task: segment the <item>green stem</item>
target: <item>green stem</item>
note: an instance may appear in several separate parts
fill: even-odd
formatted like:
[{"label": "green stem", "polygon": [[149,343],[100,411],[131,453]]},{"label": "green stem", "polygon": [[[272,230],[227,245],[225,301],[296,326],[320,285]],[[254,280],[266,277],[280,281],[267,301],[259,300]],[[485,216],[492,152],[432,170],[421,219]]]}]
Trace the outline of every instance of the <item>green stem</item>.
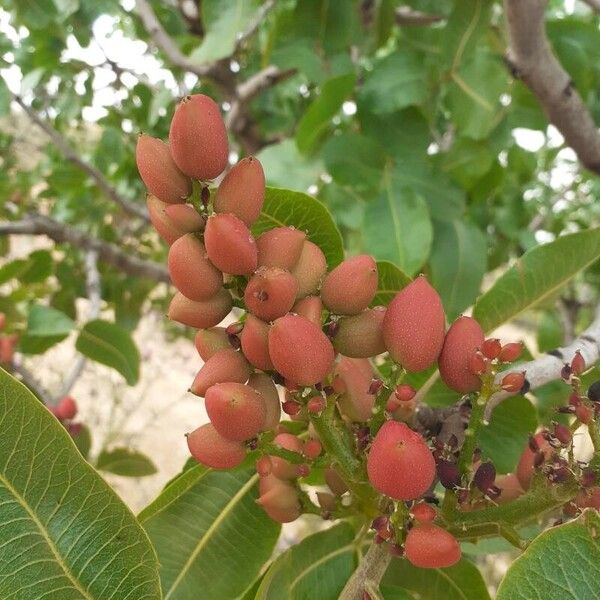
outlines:
[{"label": "green stem", "polygon": [[204,211],[204,207],[201,200],[201,194],[203,186],[202,182],[192,178],[192,192],[189,198],[189,202],[191,203],[198,213],[202,214]]},{"label": "green stem", "polygon": [[600,454],[600,433],[598,430],[598,425],[595,420],[591,420],[587,426],[589,434],[591,439],[595,454]]},{"label": "green stem", "polygon": [[502,528],[517,528],[524,525],[545,513],[560,507],[577,494],[579,488],[575,479],[560,485],[551,484],[541,481],[525,494],[507,504],[494,506],[469,512],[457,513],[456,517],[448,523],[448,530],[460,539],[469,539],[502,533]]},{"label": "green stem", "polygon": [[270,443],[263,446],[264,453],[271,456],[276,456],[284,459],[293,464],[303,464],[309,462],[311,462],[301,454],[281,447]]},{"label": "green stem", "polygon": [[333,457],[339,474],[345,482],[356,499],[360,509],[367,517],[373,517],[378,514],[377,505],[378,496],[369,483],[368,483],[364,465],[355,454],[353,441],[350,434],[337,414],[334,401],[330,401],[328,407],[319,415],[311,415],[311,421],[324,448],[329,455]]}]

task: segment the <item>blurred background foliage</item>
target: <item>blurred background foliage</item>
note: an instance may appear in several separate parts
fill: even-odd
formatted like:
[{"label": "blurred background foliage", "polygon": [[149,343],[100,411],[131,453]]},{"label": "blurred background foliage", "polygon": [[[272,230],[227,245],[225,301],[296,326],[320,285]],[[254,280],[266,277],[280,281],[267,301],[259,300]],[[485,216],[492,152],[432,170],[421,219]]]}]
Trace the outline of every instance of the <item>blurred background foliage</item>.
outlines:
[{"label": "blurred background foliage", "polygon": [[[325,0],[213,0],[154,2],[126,0],[3,0],[0,12],[0,148],[0,218],[6,223],[22,222],[39,213],[94,240],[115,244],[125,255],[164,265],[166,249],[144,219],[144,189],[135,165],[135,143],[140,130],[165,139],[176,99],[188,93],[208,93],[220,102],[229,124],[232,162],[250,153],[260,156],[270,185],[311,193],[327,205],[340,229],[349,254],[367,252],[394,263],[410,276],[425,271],[442,296],[450,320],[472,305],[480,291],[526,250],[564,234],[589,228],[600,221],[600,179],[581,167],[524,84],[514,79],[503,58],[508,38],[501,4],[490,0],[343,0],[332,2]],[[99,261],[102,307],[114,318],[82,326],[89,318],[76,309],[77,298],[87,297],[84,243],[65,243],[55,235],[55,244],[11,261],[8,237],[0,237],[1,249],[8,256],[0,270],[0,309],[8,315],[8,331],[21,334],[19,350],[25,354],[45,352],[79,326],[78,349],[121,372],[130,384],[137,381],[140,358],[129,335],[152,306],[163,311],[170,291],[153,276],[139,276],[115,262]],[[598,16],[585,3],[551,0],[547,12],[547,32],[553,49],[595,118],[600,123],[600,53]],[[522,326],[536,328],[540,351],[568,341],[588,321],[600,287],[600,268],[597,263],[534,311],[520,317]],[[262,87],[243,96],[244,87],[262,76]],[[159,20],[158,34],[140,15]],[[172,335],[184,332],[165,324]]]}]

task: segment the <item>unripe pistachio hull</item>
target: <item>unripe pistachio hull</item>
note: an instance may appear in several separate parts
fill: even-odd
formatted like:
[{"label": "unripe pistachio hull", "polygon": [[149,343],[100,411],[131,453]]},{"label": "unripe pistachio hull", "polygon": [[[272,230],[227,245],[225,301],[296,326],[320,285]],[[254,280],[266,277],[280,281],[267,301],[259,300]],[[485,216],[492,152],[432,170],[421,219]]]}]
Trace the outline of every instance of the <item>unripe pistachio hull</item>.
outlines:
[{"label": "unripe pistachio hull", "polygon": [[377,266],[373,258],[367,255],[361,255],[346,259],[334,269],[324,278],[321,290],[321,297],[324,304],[332,313],[343,315],[353,315],[359,313],[367,307],[374,297],[378,286],[378,273]]},{"label": "unripe pistachio hull", "polygon": [[231,469],[239,465],[244,461],[246,454],[245,446],[242,443],[230,440],[223,437],[217,432],[213,425],[209,423],[202,426],[195,430],[187,436],[187,441],[188,447],[193,458],[205,465],[215,469]]},{"label": "unripe pistachio hull", "polygon": [[149,192],[162,201],[168,203],[182,203],[191,192],[191,181],[178,168],[172,158],[168,145],[161,140],[142,133],[138,139],[136,150],[136,161],[140,175]]},{"label": "unripe pistachio hull", "polygon": [[412,372],[421,371],[431,366],[437,359],[440,353],[444,339],[445,323],[444,311],[440,297],[423,276],[420,276],[399,292],[394,298],[387,309],[383,324],[383,334],[386,347],[394,361],[400,364],[407,370]]},{"label": "unripe pistachio hull", "polygon": [[318,246],[310,241],[306,240],[303,244],[302,250],[299,259],[291,272],[297,280],[299,285],[298,294],[298,298],[302,298],[309,295],[313,295],[317,293],[327,269],[327,264],[324,254]]},{"label": "unripe pistachio hull", "polygon": [[315,324],[300,316],[290,314],[276,320],[269,332],[268,339],[269,353],[273,364],[279,373],[296,384],[305,385],[312,385],[321,381],[329,372],[332,366],[334,358],[334,350],[329,340],[321,330]]},{"label": "unripe pistachio hull", "polygon": [[244,324],[244,327],[240,335],[241,347],[244,354],[249,362],[258,369],[265,370],[272,370],[274,367],[269,354],[268,339],[269,325],[249,313]]},{"label": "unripe pistachio hull", "polygon": [[220,350],[231,349],[231,344],[225,328],[221,327],[213,327],[208,329],[201,329],[196,333],[195,340],[195,346],[202,360],[206,362],[208,359]]},{"label": "unripe pistachio hull", "polygon": [[256,241],[258,250],[258,266],[264,266],[277,267],[291,271],[297,264],[302,252],[304,242],[306,238],[306,234],[300,230],[293,227],[284,227],[274,228],[265,232],[258,237]]},{"label": "unripe pistachio hull", "polygon": [[265,406],[265,417],[264,430],[266,431],[275,429],[279,423],[281,416],[281,406],[277,389],[272,379],[268,375],[261,373],[254,373],[249,377],[248,385],[254,389],[257,393],[261,395]]},{"label": "unripe pistachio hull", "polygon": [[227,165],[229,152],[227,134],[224,123],[217,104],[207,96],[199,94],[185,97],[178,105],[172,118],[169,135],[170,149],[174,161],[180,170],[188,176],[195,179],[206,180],[214,179],[223,172]]},{"label": "unripe pistachio hull", "polygon": [[437,569],[452,566],[460,560],[461,556],[460,545],[454,536],[444,529],[431,523],[423,523],[414,527],[408,532],[405,543],[405,556],[414,566],[422,568],[433,568]]},{"label": "unripe pistachio hull", "polygon": [[204,238],[208,256],[213,264],[219,269],[225,273],[236,275],[245,275],[253,273],[257,267],[257,250],[255,241],[246,225],[233,214],[217,214],[209,218],[206,225]]},{"label": "unripe pistachio hull", "polygon": [[265,178],[263,169],[259,160],[254,157],[247,157],[238,162],[227,174],[217,189],[213,205],[216,212],[221,213],[230,213],[234,214],[250,227],[259,217],[263,205],[265,193]]},{"label": "unripe pistachio hull", "polygon": [[171,279],[176,288],[189,299],[197,301],[205,301],[216,295],[223,283],[223,275],[209,260],[205,247],[194,234],[190,233],[181,237],[172,244],[168,256],[168,268]]},{"label": "unripe pistachio hull", "polygon": [[338,326],[333,339],[334,348],[343,355],[353,358],[369,358],[385,352],[385,344],[383,336],[383,323],[386,312],[385,307],[377,307],[363,311],[356,315],[339,318]]},{"label": "unripe pistachio hull", "polygon": [[203,397],[209,388],[217,383],[230,382],[245,383],[248,379],[250,375],[250,366],[242,354],[236,350],[230,349],[225,349],[217,352],[206,361],[196,376],[189,390],[196,395]]},{"label": "unripe pistachio hull", "polygon": [[173,320],[188,326],[201,329],[212,327],[219,324],[230,312],[233,304],[231,296],[227,290],[221,288],[215,296],[205,301],[192,301],[179,292],[174,296],[169,306],[168,315],[169,319]]},{"label": "unripe pistachio hull", "polygon": [[231,382],[214,384],[206,391],[205,402],[207,414],[218,433],[227,439],[238,441],[248,440],[256,436],[264,427],[266,413],[265,406],[262,396],[249,386],[243,384]]},{"label": "unripe pistachio hull", "polygon": [[435,478],[436,468],[433,456],[422,436],[409,428],[406,424],[388,420],[380,429],[376,435],[370,450],[367,463],[368,477],[374,487],[380,492],[397,500],[413,500],[420,497],[429,489]]},{"label": "unripe pistachio hull", "polygon": [[286,314],[293,306],[298,290],[298,282],[288,271],[275,267],[261,267],[249,280],[244,293],[244,300],[247,308],[257,317],[265,321],[272,321]]}]

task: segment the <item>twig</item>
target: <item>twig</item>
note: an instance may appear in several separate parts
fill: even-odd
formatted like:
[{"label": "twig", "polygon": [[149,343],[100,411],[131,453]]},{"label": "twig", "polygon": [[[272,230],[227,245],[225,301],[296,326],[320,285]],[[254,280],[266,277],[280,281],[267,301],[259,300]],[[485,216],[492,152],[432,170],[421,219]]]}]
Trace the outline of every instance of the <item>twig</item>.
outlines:
[{"label": "twig", "polygon": [[83,160],[77,151],[73,149],[67,140],[55,129],[48,123],[41,118],[31,107],[24,103],[22,99],[19,95],[11,93],[13,99],[25,112],[31,120],[47,134],[54,145],[61,151],[65,158],[77,166],[94,180],[98,186],[109,199],[119,206],[125,211],[149,222],[149,218],[145,207],[131,202],[119,194],[119,193],[109,182],[105,177],[100,170]]},{"label": "twig", "polygon": [[600,174],[600,133],[589,111],[576,90],[570,76],[563,68],[553,53],[545,33],[544,12],[548,0],[504,0],[504,5],[510,40],[510,45],[507,60],[512,72],[526,84],[537,98],[549,119],[563,135],[567,144],[574,150],[582,164],[591,171]]},{"label": "twig", "polygon": [[[588,366],[595,364],[600,357],[600,304],[596,309],[595,318],[588,328],[570,344],[548,353],[532,361],[518,365],[509,371],[520,372],[525,370],[527,379],[533,389],[560,378],[560,371],[565,362],[570,362],[576,351],[580,350]],[[500,392],[492,397],[486,407],[485,419],[489,420],[493,409],[511,394],[504,392]],[[499,377],[503,377],[508,371],[504,371]]]},{"label": "twig", "polygon": [[339,600],[363,600],[366,585],[370,583],[377,585],[381,580],[390,562],[392,557],[386,547],[386,544],[378,544],[372,543],[367,552],[346,584],[339,597]]},{"label": "twig", "polygon": [[195,63],[182,53],[173,40],[162,26],[148,0],[136,0],[136,9],[144,27],[155,44],[165,55],[171,64],[186,71],[194,74],[200,77],[209,77],[223,87],[231,91],[231,78],[224,76],[224,71],[221,64],[217,62],[202,64]]},{"label": "twig", "polygon": [[23,220],[12,222],[0,222],[0,235],[14,234],[21,235],[45,235],[57,243],[67,243],[84,250],[91,250],[96,252],[100,260],[112,265],[130,275],[144,277],[161,282],[169,282],[170,280],[166,267],[158,263],[141,259],[132,255],[115,245],[93,237],[88,234],[49,218],[41,215],[32,215]]},{"label": "twig", "polygon": [[19,363],[14,363],[7,367],[13,374],[17,374],[24,385],[26,385],[45,405],[50,406],[55,404],[54,398],[52,396],[37,380],[33,375],[26,367]]},{"label": "twig", "polygon": [[[94,320],[99,316],[102,302],[101,293],[101,285],[100,276],[97,265],[98,255],[97,251],[93,250],[88,250],[85,255],[86,285],[87,295],[90,303],[87,318],[88,321]],[[57,396],[59,399],[69,394],[72,389],[84,370],[87,360],[84,355],[77,353],[77,357],[69,373],[64,377],[62,385]]]},{"label": "twig", "polygon": [[396,9],[395,16],[395,20],[398,25],[403,26],[424,26],[429,25],[443,21],[445,17],[440,15],[424,13],[413,9],[409,6],[400,6]]},{"label": "twig", "polygon": [[590,7],[593,11],[598,12],[600,13],[600,0],[581,0]]},{"label": "twig", "polygon": [[268,0],[259,7],[254,18],[246,30],[238,36],[233,54],[237,53],[249,38],[253,36],[264,21],[268,14],[275,6],[275,0]]}]

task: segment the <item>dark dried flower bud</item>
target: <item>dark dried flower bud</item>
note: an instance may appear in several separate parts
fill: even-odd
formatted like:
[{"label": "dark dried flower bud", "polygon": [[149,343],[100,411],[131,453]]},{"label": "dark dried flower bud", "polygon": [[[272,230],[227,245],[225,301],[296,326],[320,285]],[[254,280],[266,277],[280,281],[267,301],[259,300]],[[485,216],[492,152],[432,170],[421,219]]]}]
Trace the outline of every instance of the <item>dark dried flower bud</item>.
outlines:
[{"label": "dark dried flower bud", "polygon": [[490,488],[494,483],[496,476],[496,469],[492,462],[484,462],[479,467],[475,473],[473,480],[474,485],[483,493],[487,493]]}]

